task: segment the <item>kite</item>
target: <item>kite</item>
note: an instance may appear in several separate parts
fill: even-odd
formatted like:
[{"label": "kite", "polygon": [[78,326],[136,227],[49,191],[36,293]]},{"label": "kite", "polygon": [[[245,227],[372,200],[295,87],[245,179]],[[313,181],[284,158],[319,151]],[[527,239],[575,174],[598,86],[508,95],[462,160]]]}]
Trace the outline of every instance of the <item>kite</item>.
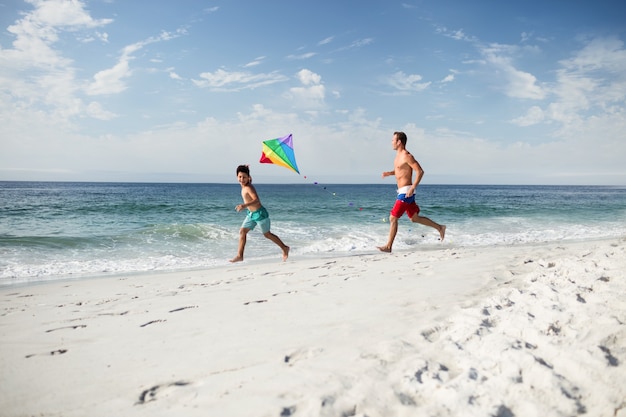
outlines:
[{"label": "kite", "polygon": [[279,165],[292,170],[299,174],[299,171],[296,163],[292,139],[292,134],[282,137],[264,141],[263,142],[262,156],[259,163],[267,163]]}]

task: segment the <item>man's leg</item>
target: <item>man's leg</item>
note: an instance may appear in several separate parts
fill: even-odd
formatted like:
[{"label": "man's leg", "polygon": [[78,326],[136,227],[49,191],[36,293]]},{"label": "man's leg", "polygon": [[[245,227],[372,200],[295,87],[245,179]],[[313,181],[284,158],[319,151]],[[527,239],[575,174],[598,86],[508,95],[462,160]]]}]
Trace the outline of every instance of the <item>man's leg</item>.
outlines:
[{"label": "man's leg", "polygon": [[390,228],[388,241],[386,245],[384,246],[379,246],[378,249],[383,252],[389,252],[389,254],[392,250],[392,246],[396,236],[398,228],[398,218],[393,216],[394,215],[390,215],[389,220],[390,224]]},{"label": "man's leg", "polygon": [[440,240],[443,241],[445,236],[446,227],[445,225],[441,225],[437,223],[426,217],[420,216],[418,215],[420,214],[415,214],[411,219],[411,221],[417,223],[434,228],[435,229],[440,232]]}]

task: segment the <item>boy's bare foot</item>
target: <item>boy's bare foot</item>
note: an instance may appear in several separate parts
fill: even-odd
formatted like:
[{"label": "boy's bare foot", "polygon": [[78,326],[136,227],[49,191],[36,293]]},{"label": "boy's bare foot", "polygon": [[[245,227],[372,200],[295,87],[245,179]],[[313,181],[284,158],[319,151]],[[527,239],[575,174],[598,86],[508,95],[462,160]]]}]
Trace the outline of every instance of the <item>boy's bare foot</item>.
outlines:
[{"label": "boy's bare foot", "polygon": [[287,245],[284,250],[283,248],[283,261],[285,261],[287,260],[290,249],[289,245],[288,247]]},{"label": "boy's bare foot", "polygon": [[441,225],[441,227],[439,231],[440,233],[440,240],[443,241],[445,236],[446,228],[446,226],[445,225]]},{"label": "boy's bare foot", "polygon": [[386,246],[379,246],[377,247],[381,252],[390,253],[392,252],[391,248],[390,248]]},{"label": "boy's bare foot", "polygon": [[230,260],[231,263],[240,262],[244,260],[243,257],[239,256],[237,256]]}]

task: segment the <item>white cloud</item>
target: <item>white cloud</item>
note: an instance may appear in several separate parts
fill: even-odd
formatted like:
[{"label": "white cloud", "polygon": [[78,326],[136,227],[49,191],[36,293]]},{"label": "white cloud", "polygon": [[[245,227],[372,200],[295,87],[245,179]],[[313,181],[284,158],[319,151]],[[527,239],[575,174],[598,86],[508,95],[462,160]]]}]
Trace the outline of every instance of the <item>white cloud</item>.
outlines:
[{"label": "white cloud", "polygon": [[32,13],[27,15],[25,19],[43,26],[56,27],[79,27],[92,28],[102,26],[112,22],[112,19],[104,19],[94,20],[84,9],[84,2],[79,0],[26,0],[36,8]]},{"label": "white cloud", "polygon": [[305,85],[316,85],[321,83],[321,76],[307,69],[300,70],[297,74],[298,79]]},{"label": "white cloud", "polygon": [[94,81],[85,88],[85,92],[90,95],[97,95],[116,94],[124,91],[127,87],[124,80],[132,75],[132,71],[130,67],[130,63],[134,58],[133,54],[141,50],[147,45],[163,41],[167,41],[173,39],[186,33],[185,29],[180,29],[175,32],[162,31],[159,36],[153,37],[128,45],[124,47],[118,61],[113,67],[98,72],[93,76]]},{"label": "white cloud", "polygon": [[623,115],[626,104],[626,51],[622,42],[615,39],[595,39],[586,45],[569,59],[560,62],[562,67],[557,72],[557,82],[552,92],[555,98],[548,108],[550,118],[564,124],[563,129],[574,132],[580,129],[580,123],[606,117],[619,119],[619,115]]},{"label": "white cloud", "polygon": [[354,41],[350,44],[346,46],[337,49],[337,51],[344,51],[346,50],[360,48],[366,46],[374,42],[373,38],[362,38],[364,39],[359,39]]},{"label": "white cloud", "polygon": [[518,49],[513,46],[498,44],[493,44],[489,46],[481,48],[481,52],[485,58],[487,65],[492,67],[493,70],[503,75],[505,85],[502,87],[506,95],[513,98],[531,99],[540,100],[546,97],[546,92],[542,87],[538,85],[536,77],[529,73],[519,70],[514,66],[512,56]]},{"label": "white cloud", "polygon": [[441,80],[441,83],[448,83],[454,81],[455,76],[454,74],[450,74],[445,77],[445,78]]},{"label": "white cloud", "polygon": [[192,81],[197,87],[206,88],[217,91],[237,91],[249,89],[254,89],[260,87],[286,81],[287,77],[277,72],[255,74],[248,72],[229,72],[219,68],[216,72],[204,72],[199,75],[202,80],[197,80],[193,79]]},{"label": "white cloud", "polygon": [[626,64],[626,50],[624,50],[624,44],[621,40],[614,38],[597,38],[592,40],[580,51],[571,58],[560,62],[567,69],[580,72],[589,72],[600,69],[605,70],[616,75],[620,75],[624,76],[623,69]]},{"label": "white cloud", "polygon": [[537,124],[543,121],[545,117],[542,109],[537,106],[533,106],[527,111],[526,115],[520,117],[512,120],[511,123],[521,126],[529,126]]},{"label": "white cloud", "polygon": [[86,89],[86,93],[90,95],[103,95],[120,93],[126,89],[126,85],[123,80],[123,79],[131,75],[128,59],[122,59],[113,67],[99,72],[94,75],[94,80]]},{"label": "white cloud", "polygon": [[117,115],[104,109],[100,103],[94,102],[88,103],[88,105],[86,110],[87,114],[96,119],[103,120],[109,120],[113,119],[117,117]]},{"label": "white cloud", "polygon": [[70,65],[72,62],[51,47],[58,41],[59,32],[63,30],[68,31],[75,31],[85,29],[90,29],[103,26],[111,22],[111,19],[103,19],[95,20],[85,11],[83,2],[68,0],[29,0],[35,9],[23,15],[23,17],[7,28],[8,32],[15,36],[13,43],[13,49],[0,49],[0,66],[23,68],[35,67],[40,68],[45,68]]},{"label": "white cloud", "polygon": [[615,39],[595,39],[588,44],[571,58],[560,62],[562,68],[557,73],[557,79],[559,83],[559,87],[556,93],[570,108],[585,109],[595,106],[605,110],[615,104],[624,104],[626,97],[626,52],[622,41]]},{"label": "white cloud", "polygon": [[351,44],[350,47],[351,48],[359,48],[363,46],[366,46],[374,42],[374,39],[370,38],[366,38],[364,39],[358,39]]},{"label": "white cloud", "polygon": [[[541,100],[546,97],[546,91],[538,82],[537,78],[531,73],[517,69],[515,66],[513,57],[520,52],[519,46],[494,43],[486,46],[482,44],[474,37],[468,36],[461,30],[451,31],[444,27],[437,27],[436,32],[456,40],[468,42],[475,45],[485,60],[463,60],[467,64],[483,64],[495,75],[501,75],[503,84],[501,88],[507,96],[514,98]],[[536,52],[537,47],[526,47],[524,50]],[[524,40],[526,40],[526,34],[523,34]],[[496,80],[501,77],[495,77]]]},{"label": "white cloud", "polygon": [[289,90],[291,96],[294,101],[298,107],[303,107],[307,108],[320,107],[324,105],[325,91],[325,86],[321,85],[314,85],[307,87],[294,87]]},{"label": "white cloud", "polygon": [[456,40],[474,42],[476,39],[465,34],[464,30],[462,29],[455,30],[451,30],[443,26],[435,26],[435,32],[440,34],[446,37]]},{"label": "white cloud", "polygon": [[254,60],[248,63],[243,66],[245,68],[257,66],[261,64],[265,58],[264,56],[261,56],[254,59]]},{"label": "white cloud", "polygon": [[507,95],[514,98],[532,99],[539,100],[544,99],[546,94],[542,87],[537,85],[537,81],[536,77],[529,73],[517,70],[512,67],[507,67],[506,69],[509,80],[509,84],[506,90]]},{"label": "white cloud", "polygon": [[373,40],[372,38],[363,38],[365,39],[360,39],[355,41],[351,44],[350,44],[348,48],[358,48],[369,45],[370,44],[374,41]]},{"label": "white cloud", "polygon": [[96,31],[96,35],[102,42],[107,43],[109,42],[108,37],[108,33],[104,32],[105,33],[97,32]]},{"label": "white cloud", "polygon": [[432,83],[428,82],[422,82],[422,76],[417,74],[406,74],[402,71],[398,71],[389,77],[386,82],[391,86],[397,90],[407,93],[412,92],[417,92],[425,90]]},{"label": "white cloud", "polygon": [[293,101],[294,105],[299,108],[312,109],[324,107],[326,91],[324,86],[321,81],[321,76],[307,69],[302,69],[295,75],[304,87],[296,87],[290,88],[289,92],[285,94],[285,97]]},{"label": "white cloud", "polygon": [[331,36],[324,39],[319,42],[318,41],[318,46],[320,46],[328,44],[332,42],[334,38],[335,37]]},{"label": "white cloud", "polygon": [[[77,96],[79,89],[73,61],[65,56],[55,47],[61,33],[66,32],[75,33],[77,42],[93,39],[94,35],[89,34],[88,30],[100,27],[110,23],[112,19],[93,19],[85,9],[83,1],[57,0],[42,1],[32,0],[28,2],[35,8],[31,11],[24,13],[23,17],[7,28],[15,38],[10,49],[0,49],[0,87],[14,97],[13,104],[16,108],[47,112],[55,117],[63,119],[82,114],[100,117],[107,113],[90,111]],[[106,36],[96,32],[95,36],[106,40]]]},{"label": "white cloud", "polygon": [[311,58],[317,54],[313,52],[307,52],[309,53],[305,53],[298,55],[289,55],[288,54],[287,59],[296,60],[303,60]]}]

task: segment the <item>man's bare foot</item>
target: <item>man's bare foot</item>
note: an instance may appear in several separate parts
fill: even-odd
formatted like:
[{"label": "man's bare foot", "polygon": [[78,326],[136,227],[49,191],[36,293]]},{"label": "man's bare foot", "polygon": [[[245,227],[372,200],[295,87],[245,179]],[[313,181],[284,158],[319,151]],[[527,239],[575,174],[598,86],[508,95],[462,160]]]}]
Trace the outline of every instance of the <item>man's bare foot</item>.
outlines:
[{"label": "man's bare foot", "polygon": [[244,260],[243,257],[239,256],[237,256],[230,260],[231,263],[240,262]]},{"label": "man's bare foot", "polygon": [[287,260],[290,249],[289,245],[288,247],[287,245],[284,250],[283,248],[283,261],[285,261]]},{"label": "man's bare foot", "polygon": [[381,252],[390,253],[392,252],[391,248],[390,248],[386,246],[379,246],[377,247]]},{"label": "man's bare foot", "polygon": [[446,226],[445,225],[441,225],[439,232],[440,232],[440,240],[443,241],[445,236],[446,228]]}]

